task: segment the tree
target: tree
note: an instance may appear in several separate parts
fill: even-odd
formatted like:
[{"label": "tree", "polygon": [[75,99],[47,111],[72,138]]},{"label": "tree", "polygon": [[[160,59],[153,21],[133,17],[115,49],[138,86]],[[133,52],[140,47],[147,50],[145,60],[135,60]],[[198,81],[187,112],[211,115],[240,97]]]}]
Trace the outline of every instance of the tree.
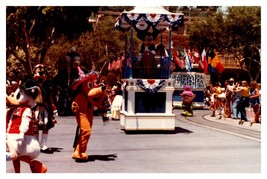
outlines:
[{"label": "tree", "polygon": [[201,50],[206,47],[210,47],[215,48],[219,51],[223,53],[229,53],[233,54],[240,63],[241,68],[249,73],[251,80],[258,80],[260,77],[260,73],[261,65],[260,61],[261,37],[261,8],[254,6],[236,6],[234,7],[228,7],[227,13],[225,14],[220,11],[209,11],[206,18],[194,17],[191,22],[189,27],[190,41],[190,45],[198,48]]},{"label": "tree", "polygon": [[[44,63],[45,57],[47,52],[54,41],[64,35],[71,39],[80,34],[91,29],[88,23],[88,18],[91,12],[97,11],[97,7],[64,7],[56,6],[52,7],[22,6],[6,6],[7,13],[6,20],[7,36],[6,40],[7,64],[13,64],[18,61],[22,66],[21,75],[31,76],[32,74],[33,65],[40,63]],[[15,65],[10,65],[7,72],[18,70]]]},{"label": "tree", "polygon": [[227,13],[228,11],[227,17],[224,24],[227,24],[227,30],[228,40],[226,46],[229,51],[237,56],[239,60],[241,66],[243,70],[246,70],[250,74],[251,80],[258,80],[260,76],[261,68],[261,60],[260,56],[261,42],[261,7],[257,6],[242,6],[238,7],[229,7]]}]

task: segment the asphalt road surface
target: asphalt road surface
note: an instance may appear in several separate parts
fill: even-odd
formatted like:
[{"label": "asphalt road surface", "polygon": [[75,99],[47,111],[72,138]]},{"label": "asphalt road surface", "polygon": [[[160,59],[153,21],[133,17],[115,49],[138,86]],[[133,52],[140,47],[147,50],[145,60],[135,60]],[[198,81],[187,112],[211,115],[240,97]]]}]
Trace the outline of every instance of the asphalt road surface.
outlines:
[{"label": "asphalt road surface", "polygon": [[[89,156],[88,162],[79,163],[72,159],[72,148],[76,127],[76,122],[74,116],[61,117],[57,117],[58,124],[50,131],[47,145],[55,149],[54,154],[47,154],[41,153],[38,159],[44,163],[48,169],[47,173],[261,173],[261,141],[260,137],[243,137],[247,134],[241,134],[235,135],[235,130],[226,132],[232,126],[236,126],[236,130],[239,128],[256,131],[260,134],[260,125],[255,125],[251,127],[248,125],[240,126],[236,123],[228,120],[207,119],[210,114],[209,110],[194,110],[194,117],[187,119],[179,115],[180,110],[175,110],[176,117],[176,128],[173,133],[157,132],[126,133],[120,129],[120,125],[119,121],[112,121],[108,124],[104,126],[100,117],[96,116],[94,120],[92,135],[88,144],[87,152]],[[206,117],[206,121],[212,121],[224,126],[224,128],[209,125],[205,126],[205,122],[197,123]],[[31,173],[29,167],[26,163],[21,163],[21,169],[22,173]],[[14,173],[12,162],[6,162],[6,173]],[[56,150],[61,147],[63,150]]]}]

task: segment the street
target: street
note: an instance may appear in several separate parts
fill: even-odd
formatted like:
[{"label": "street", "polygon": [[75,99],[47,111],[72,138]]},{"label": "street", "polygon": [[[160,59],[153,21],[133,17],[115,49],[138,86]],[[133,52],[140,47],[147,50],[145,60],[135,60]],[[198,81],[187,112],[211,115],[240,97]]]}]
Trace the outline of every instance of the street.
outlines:
[{"label": "street", "polygon": [[[71,157],[73,141],[75,135],[76,123],[74,116],[60,117],[57,118],[58,124],[50,131],[47,145],[51,147],[64,149],[56,151],[52,154],[47,154],[41,153],[38,159],[44,163],[48,169],[47,173],[261,173],[261,141],[253,140],[228,133],[194,124],[181,119],[180,112],[178,108],[174,111],[177,116],[176,121],[176,129],[174,133],[156,132],[142,132],[126,133],[120,129],[120,125],[119,121],[112,121],[104,126],[102,120],[99,116],[95,116],[91,138],[88,145],[87,152],[89,156],[89,161],[82,163],[75,162]],[[194,118],[201,118],[205,114],[210,115],[210,111],[206,110],[194,110]],[[14,173],[12,162],[6,162],[6,173]],[[22,173],[31,173],[28,164],[22,163],[21,169]]]}]

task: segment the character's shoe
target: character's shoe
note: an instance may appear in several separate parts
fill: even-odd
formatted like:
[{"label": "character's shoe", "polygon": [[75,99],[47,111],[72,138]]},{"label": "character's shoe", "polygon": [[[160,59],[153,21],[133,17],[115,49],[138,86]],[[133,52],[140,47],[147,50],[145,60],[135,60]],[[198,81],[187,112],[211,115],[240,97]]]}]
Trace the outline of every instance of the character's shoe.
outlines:
[{"label": "character's shoe", "polygon": [[32,173],[46,173],[47,169],[41,162],[36,160],[32,160],[30,166],[30,170],[31,168]]},{"label": "character's shoe", "polygon": [[53,152],[52,148],[49,148],[44,145],[40,150],[42,152],[40,153],[53,154]]},{"label": "character's shoe", "polygon": [[83,153],[73,152],[72,157],[74,159],[82,161],[88,161],[88,155],[85,153]]},{"label": "character's shoe", "polygon": [[187,111],[183,111],[180,115],[185,116],[187,116],[188,112],[187,114]]},{"label": "character's shoe", "polygon": [[50,148],[46,148],[48,149],[43,149],[39,150],[42,152],[40,153],[53,154],[53,150]]},{"label": "character's shoe", "polygon": [[192,117],[194,115],[192,113],[188,113],[187,116],[188,117]]}]

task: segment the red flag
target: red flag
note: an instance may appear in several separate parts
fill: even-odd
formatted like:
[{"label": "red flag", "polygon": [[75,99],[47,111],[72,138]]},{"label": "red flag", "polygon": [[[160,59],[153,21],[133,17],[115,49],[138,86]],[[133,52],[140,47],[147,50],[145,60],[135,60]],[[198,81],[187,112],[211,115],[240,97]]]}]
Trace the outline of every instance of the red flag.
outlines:
[{"label": "red flag", "polygon": [[223,72],[224,68],[223,64],[220,62],[218,62],[216,68],[220,74]]},{"label": "red flag", "polygon": [[206,52],[204,48],[201,55],[202,59],[203,68],[202,68],[204,73],[207,74],[208,74],[208,65],[206,57]]},{"label": "red flag", "polygon": [[195,47],[194,52],[193,58],[196,63],[199,63],[200,59],[199,61],[200,56],[199,52]]}]

